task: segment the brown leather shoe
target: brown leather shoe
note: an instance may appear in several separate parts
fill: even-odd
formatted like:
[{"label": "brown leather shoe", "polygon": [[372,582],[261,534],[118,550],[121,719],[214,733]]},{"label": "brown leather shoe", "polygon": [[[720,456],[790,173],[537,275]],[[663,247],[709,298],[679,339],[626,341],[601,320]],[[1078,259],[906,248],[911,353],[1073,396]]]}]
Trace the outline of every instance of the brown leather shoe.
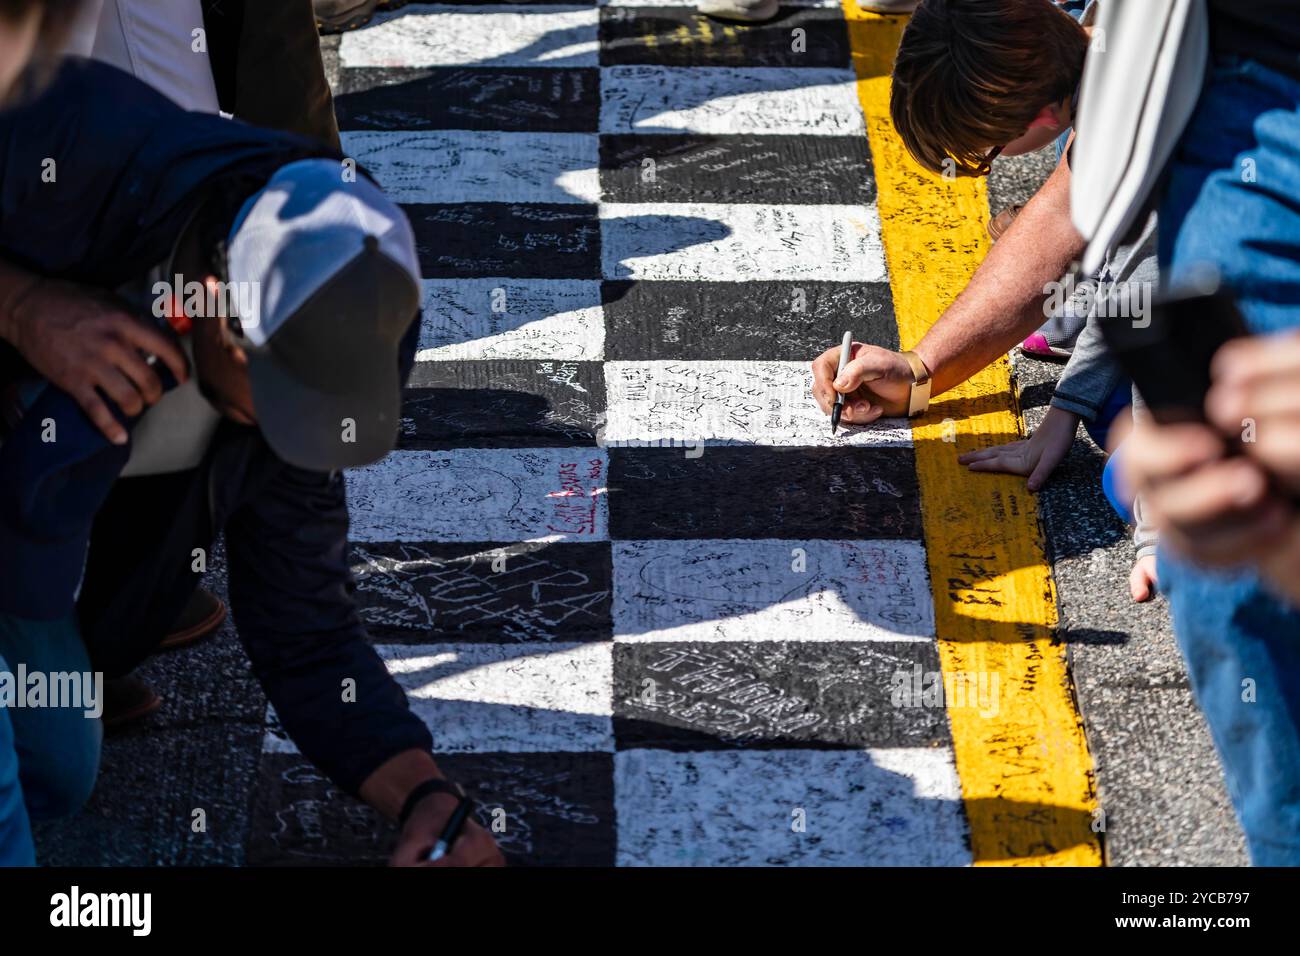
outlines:
[{"label": "brown leather shoe", "polygon": [[160,709],[162,700],[147,683],[131,674],[124,677],[106,679],[104,683],[104,698],[102,718],[105,732],[113,732]]},{"label": "brown leather shoe", "polygon": [[188,646],[208,637],[219,629],[227,615],[226,606],[219,598],[204,588],[198,587],[170,631],[157,647],[159,651],[174,650]]},{"label": "brown leather shoe", "polygon": [[313,0],[315,17],[319,32],[323,34],[340,33],[363,26],[370,21],[377,7],[378,0]]},{"label": "brown leather shoe", "polygon": [[1017,204],[1001,211],[988,222],[987,231],[991,240],[995,242],[1004,234],[1016,217],[1024,209],[1024,204]]}]

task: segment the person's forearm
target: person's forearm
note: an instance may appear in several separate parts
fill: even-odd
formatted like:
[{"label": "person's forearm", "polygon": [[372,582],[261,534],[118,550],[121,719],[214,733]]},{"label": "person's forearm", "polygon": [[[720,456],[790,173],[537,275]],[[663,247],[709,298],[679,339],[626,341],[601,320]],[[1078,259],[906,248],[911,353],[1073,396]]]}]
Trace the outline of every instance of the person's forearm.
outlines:
[{"label": "person's forearm", "polygon": [[1044,320],[1045,287],[1061,278],[1086,245],[1071,222],[1069,207],[1070,170],[1064,160],[996,243],[963,291],[915,348],[931,373],[933,395],[947,390],[971,377],[1039,328]]},{"label": "person's forearm", "polygon": [[1095,419],[1110,399],[1113,392],[1126,378],[1102,336],[1099,318],[1094,310],[1089,316],[1075,343],[1072,353],[1058,381],[1051,400],[1052,407],[1066,409],[1091,422]]},{"label": "person's forearm", "polygon": [[20,304],[38,283],[41,277],[22,268],[0,257],[0,338],[16,347],[19,330],[17,312]]},{"label": "person's forearm", "polygon": [[399,753],[384,763],[366,778],[359,791],[360,798],[389,819],[396,821],[407,798],[415,787],[427,780],[444,777],[431,754],[425,750],[413,749]]}]

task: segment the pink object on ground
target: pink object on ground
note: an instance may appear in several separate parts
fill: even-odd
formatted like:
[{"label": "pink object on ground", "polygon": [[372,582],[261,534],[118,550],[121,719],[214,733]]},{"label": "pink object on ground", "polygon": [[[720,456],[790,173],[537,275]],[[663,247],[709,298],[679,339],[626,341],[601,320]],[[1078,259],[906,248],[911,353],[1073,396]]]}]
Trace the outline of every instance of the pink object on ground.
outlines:
[{"label": "pink object on ground", "polygon": [[1033,357],[1058,361],[1068,359],[1071,351],[1052,346],[1041,332],[1036,332],[1025,339],[1020,347],[1022,352]]}]

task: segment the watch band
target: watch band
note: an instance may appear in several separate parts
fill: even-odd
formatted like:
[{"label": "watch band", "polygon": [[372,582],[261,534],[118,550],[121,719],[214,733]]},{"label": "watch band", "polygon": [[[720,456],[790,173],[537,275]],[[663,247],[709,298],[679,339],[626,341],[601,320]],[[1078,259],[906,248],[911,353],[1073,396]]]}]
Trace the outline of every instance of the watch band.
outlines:
[{"label": "watch band", "polygon": [[399,815],[399,826],[404,826],[418,803],[426,797],[434,793],[445,793],[453,795],[462,800],[467,799],[466,795],[462,787],[458,784],[445,779],[429,779],[413,788],[405,801]]},{"label": "watch band", "polygon": [[931,392],[931,378],[930,373],[920,356],[913,351],[904,351],[900,353],[908,361],[913,377],[913,381],[909,396],[908,411],[908,417],[915,417],[926,412],[929,404]]}]

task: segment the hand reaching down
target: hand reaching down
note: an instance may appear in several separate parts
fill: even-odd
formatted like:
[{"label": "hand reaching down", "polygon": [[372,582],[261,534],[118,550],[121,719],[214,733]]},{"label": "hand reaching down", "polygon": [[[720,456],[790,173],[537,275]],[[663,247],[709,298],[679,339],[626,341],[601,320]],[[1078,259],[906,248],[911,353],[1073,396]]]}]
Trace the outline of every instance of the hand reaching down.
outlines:
[{"label": "hand reaching down", "polygon": [[1156,554],[1147,554],[1137,559],[1132,567],[1129,580],[1131,598],[1138,603],[1143,603],[1152,599],[1158,591],[1157,564]]},{"label": "hand reaching down", "polygon": [[1028,491],[1037,492],[1068,453],[1073,443],[1079,419],[1077,415],[1052,406],[1040,425],[1028,439],[967,453],[959,457],[958,461],[976,472],[995,472],[1027,476]]}]

